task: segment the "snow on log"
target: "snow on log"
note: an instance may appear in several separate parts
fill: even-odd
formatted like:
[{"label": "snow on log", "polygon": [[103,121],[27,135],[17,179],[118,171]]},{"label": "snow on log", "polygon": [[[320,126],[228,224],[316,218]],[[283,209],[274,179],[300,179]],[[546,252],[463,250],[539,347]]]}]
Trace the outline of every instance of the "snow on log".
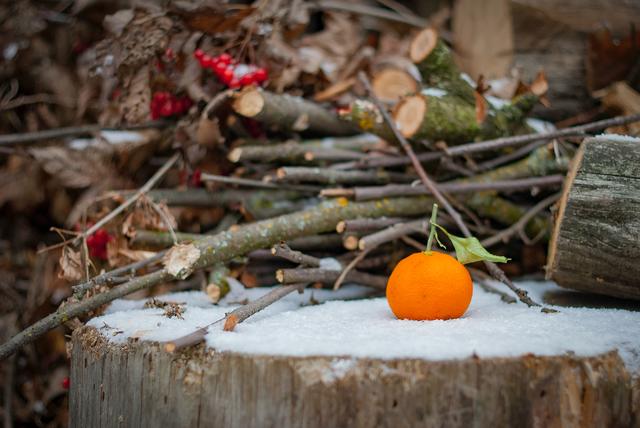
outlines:
[{"label": "snow on log", "polygon": [[[225,426],[231,427],[424,426],[520,426],[575,427],[629,426],[637,415],[633,404],[634,384],[630,374],[640,370],[640,341],[635,333],[640,317],[638,312],[607,309],[562,308],[559,314],[545,314],[524,305],[503,303],[499,296],[476,286],[471,306],[462,319],[426,322],[396,320],[383,298],[313,304],[333,298],[348,299],[371,291],[362,287],[346,286],[335,292],[315,289],[289,295],[227,332],[220,326],[210,328],[205,344],[168,354],[157,341],[169,341],[224,316],[233,301],[257,298],[270,289],[249,289],[231,293],[214,306],[202,292],[190,292],[158,297],[163,300],[183,303],[182,318],[168,318],[159,307],[144,308],[144,301],[118,300],[103,314],[73,334],[70,404],[70,427],[152,427],[161,426],[184,427]],[[553,283],[519,283],[537,298],[559,290]]]},{"label": "snow on log", "polygon": [[566,181],[551,242],[547,266],[547,275],[563,287],[626,298],[640,299],[640,244],[640,139],[613,135],[603,135],[584,140],[574,159]]}]

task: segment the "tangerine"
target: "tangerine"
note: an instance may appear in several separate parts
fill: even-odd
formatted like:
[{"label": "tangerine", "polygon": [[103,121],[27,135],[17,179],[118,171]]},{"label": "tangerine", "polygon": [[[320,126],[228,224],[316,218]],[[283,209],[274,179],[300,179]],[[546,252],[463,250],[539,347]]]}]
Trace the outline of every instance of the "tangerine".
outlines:
[{"label": "tangerine", "polygon": [[422,252],[410,255],[399,262],[394,269],[388,280],[386,291],[386,295],[390,308],[397,318],[415,320],[430,320],[459,318],[465,313],[471,301],[473,290],[471,276],[465,267],[457,260],[447,254],[432,251],[428,253]]}]

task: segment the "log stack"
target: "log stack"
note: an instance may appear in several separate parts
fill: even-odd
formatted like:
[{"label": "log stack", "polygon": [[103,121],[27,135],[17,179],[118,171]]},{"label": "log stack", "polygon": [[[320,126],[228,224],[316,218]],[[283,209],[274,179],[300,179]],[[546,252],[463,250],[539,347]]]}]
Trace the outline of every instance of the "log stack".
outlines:
[{"label": "log stack", "polygon": [[566,180],[550,245],[546,275],[563,287],[624,298],[640,299],[640,177],[640,140],[615,136],[601,136],[585,140],[575,157]]}]

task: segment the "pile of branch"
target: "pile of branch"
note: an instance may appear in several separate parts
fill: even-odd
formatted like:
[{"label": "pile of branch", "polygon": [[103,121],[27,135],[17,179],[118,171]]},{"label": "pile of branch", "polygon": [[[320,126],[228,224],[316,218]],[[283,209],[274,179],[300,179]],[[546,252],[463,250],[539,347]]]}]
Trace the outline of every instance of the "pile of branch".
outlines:
[{"label": "pile of branch", "polygon": [[[498,103],[485,97],[483,87],[464,79],[453,60],[451,51],[435,30],[427,27],[413,38],[407,58],[400,62],[415,67],[404,85],[393,86],[395,93],[389,92],[389,68],[372,73],[373,85],[365,73],[352,71],[351,81],[338,92],[350,91],[349,106],[338,111],[309,97],[278,92],[274,87],[248,86],[241,90],[221,90],[193,108],[192,123],[153,123],[146,126],[166,126],[182,138],[196,122],[198,130],[193,136],[219,158],[212,162],[201,156],[197,173],[193,165],[193,146],[172,155],[138,191],[112,191],[92,215],[92,223],[59,244],[63,274],[76,278],[73,295],[60,308],[0,345],[1,360],[55,327],[97,311],[107,303],[140,290],[175,284],[181,288],[202,288],[216,304],[228,290],[228,279],[233,276],[249,286],[281,284],[259,299],[236,309],[217,322],[227,330],[285,295],[308,286],[338,288],[345,282],[362,284],[381,294],[394,263],[410,253],[424,249],[428,215],[435,201],[444,208],[442,223],[466,236],[476,235],[486,247],[501,245],[500,252],[547,240],[551,231],[549,207],[556,199],[574,149],[565,138],[640,120],[639,116],[618,118],[547,133],[534,133],[525,120],[535,104],[542,100],[547,86],[543,78],[523,88],[513,99]],[[108,230],[107,262],[98,276],[92,270],[98,262],[86,248],[99,231]],[[511,290],[522,303],[547,310],[511,282],[505,273],[492,263],[485,263],[485,270]],[[1,136],[0,144],[11,148],[45,138],[74,134],[74,129],[46,135]],[[166,345],[170,351],[201,342],[209,326]],[[231,142],[222,150],[203,135],[211,128]],[[188,185],[178,183],[179,170],[187,174]],[[75,135],[96,131],[89,126],[75,130]],[[218,156],[225,150],[226,161]]]}]

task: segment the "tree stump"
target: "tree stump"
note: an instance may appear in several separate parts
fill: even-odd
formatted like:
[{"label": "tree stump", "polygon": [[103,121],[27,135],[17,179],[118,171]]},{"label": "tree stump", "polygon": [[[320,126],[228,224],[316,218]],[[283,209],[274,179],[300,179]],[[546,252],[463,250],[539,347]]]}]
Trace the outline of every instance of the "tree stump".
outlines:
[{"label": "tree stump", "polygon": [[640,207],[640,139],[624,139],[617,136],[601,136],[585,140],[574,159],[566,180],[550,245],[547,267],[547,276],[563,287],[625,298],[640,299]]},{"label": "tree stump", "polygon": [[568,355],[545,357],[496,358],[431,361],[416,359],[381,360],[344,357],[283,357],[214,352],[201,346],[171,355],[152,342],[130,342],[126,346],[110,344],[95,328],[83,327],[73,333],[70,405],[71,427],[346,427],[380,427],[444,426],[448,427],[489,426],[597,427],[630,426],[634,421],[631,380],[623,362],[615,352],[581,358]]}]

